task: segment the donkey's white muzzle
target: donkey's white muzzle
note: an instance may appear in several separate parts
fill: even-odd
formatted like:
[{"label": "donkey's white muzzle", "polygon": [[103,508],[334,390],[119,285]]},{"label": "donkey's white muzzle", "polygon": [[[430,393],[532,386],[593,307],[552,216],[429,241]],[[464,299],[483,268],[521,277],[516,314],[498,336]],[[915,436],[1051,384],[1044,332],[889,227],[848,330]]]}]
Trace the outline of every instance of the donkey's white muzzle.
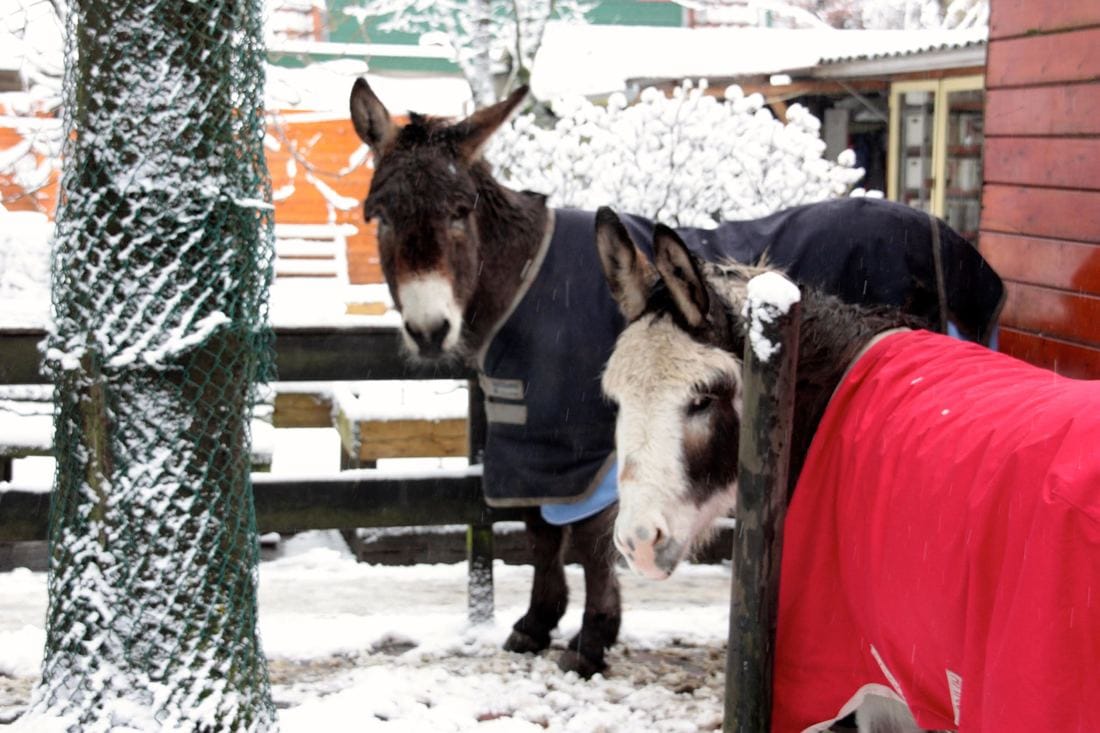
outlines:
[{"label": "donkey's white muzzle", "polygon": [[407,347],[415,354],[428,358],[437,357],[455,348],[458,343],[462,320],[462,313],[455,299],[451,283],[440,275],[433,273],[414,277],[400,284],[397,294],[404,322],[403,336]]}]

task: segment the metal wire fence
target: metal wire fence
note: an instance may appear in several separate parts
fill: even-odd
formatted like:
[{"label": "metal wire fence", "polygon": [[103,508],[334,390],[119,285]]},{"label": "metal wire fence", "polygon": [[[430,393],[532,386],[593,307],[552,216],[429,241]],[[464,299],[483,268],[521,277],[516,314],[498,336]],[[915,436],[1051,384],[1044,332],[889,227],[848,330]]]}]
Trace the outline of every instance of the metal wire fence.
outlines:
[{"label": "metal wire fence", "polygon": [[255,382],[269,378],[273,362],[266,311],[272,259],[269,183],[263,153],[261,0],[78,0],[69,7],[65,86],[65,164],[53,257],[53,324],[44,355],[57,392],[54,445],[58,461],[51,510],[49,604],[44,674],[30,714],[65,718],[72,730],[266,730],[275,726],[267,670],[256,632],[256,565],[258,557],[250,482],[250,415]]}]

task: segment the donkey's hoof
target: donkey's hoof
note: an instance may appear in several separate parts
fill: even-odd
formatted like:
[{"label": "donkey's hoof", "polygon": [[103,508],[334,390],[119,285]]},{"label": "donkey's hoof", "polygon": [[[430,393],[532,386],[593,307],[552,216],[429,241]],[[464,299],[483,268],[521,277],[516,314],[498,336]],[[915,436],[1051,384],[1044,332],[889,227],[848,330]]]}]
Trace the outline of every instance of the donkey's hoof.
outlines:
[{"label": "donkey's hoof", "polygon": [[607,668],[607,664],[602,660],[592,660],[571,649],[567,649],[558,657],[558,667],[565,672],[574,672],[584,679],[588,679],[598,673],[604,672]]},{"label": "donkey's hoof", "polygon": [[503,650],[516,653],[529,653],[533,654],[545,650],[549,645],[549,639],[542,643],[527,634],[517,630],[513,630],[503,645]]}]

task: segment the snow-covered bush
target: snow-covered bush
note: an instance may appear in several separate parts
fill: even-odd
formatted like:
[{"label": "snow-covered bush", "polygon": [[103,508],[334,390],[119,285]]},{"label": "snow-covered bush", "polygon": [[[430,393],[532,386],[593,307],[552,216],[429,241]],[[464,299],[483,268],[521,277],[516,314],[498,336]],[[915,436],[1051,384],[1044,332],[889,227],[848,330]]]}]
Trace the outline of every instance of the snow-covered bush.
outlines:
[{"label": "snow-covered bush", "polygon": [[553,105],[558,120],[550,129],[539,127],[532,115],[521,116],[497,133],[486,154],[501,181],[513,188],[537,191],[549,195],[551,205],[592,209],[605,204],[673,225],[711,227],[724,220],[755,218],[787,207],[846,194],[863,177],[863,170],[854,166],[854,155],[846,150],[835,163],[822,157],[826,146],[820,137],[820,121],[798,104],[788,108],[786,125],[773,117],[760,94],[744,95],[738,86],[726,88],[723,100],[707,95],[705,82],[696,85],[686,83],[669,98],[654,88],[644,90],[636,104],[628,106],[622,94],[613,95],[605,108],[582,99],[561,101]]}]

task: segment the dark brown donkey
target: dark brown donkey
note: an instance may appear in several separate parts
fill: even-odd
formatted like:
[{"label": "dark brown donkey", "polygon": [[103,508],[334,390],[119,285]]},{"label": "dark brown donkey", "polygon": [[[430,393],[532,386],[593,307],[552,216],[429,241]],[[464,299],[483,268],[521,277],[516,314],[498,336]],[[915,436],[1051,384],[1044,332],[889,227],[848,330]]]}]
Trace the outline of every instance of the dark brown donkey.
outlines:
[{"label": "dark brown donkey", "polygon": [[[513,311],[528,272],[555,218],[541,196],[511,191],[496,183],[479,149],[519,104],[527,91],[521,88],[505,100],[454,124],[413,114],[408,125],[398,126],[364,80],[357,80],[351,96],[351,115],[356,132],[373,151],[375,170],[363,214],[377,222],[382,269],[396,305],[403,315],[405,343],[413,357],[425,359],[464,358],[485,374],[488,346],[501,335],[500,324]],[[613,412],[601,397],[596,377],[607,353],[574,356],[592,361],[592,377],[586,387],[588,406],[607,412],[601,427],[585,426],[583,405],[568,419],[569,405],[553,404],[561,428],[541,440],[524,416],[536,406],[521,404],[527,388],[510,380],[485,380],[489,429],[485,477],[487,496],[491,503],[508,503],[503,497],[495,501],[490,486],[539,482],[512,463],[514,454],[537,444],[557,451],[568,465],[553,477],[573,486],[592,483],[592,474],[606,475],[612,440]],[[614,508],[607,508],[568,527],[572,545],[584,568],[586,604],[582,627],[559,659],[560,668],[589,676],[605,669],[604,652],[617,638],[621,619],[620,596],[610,532]],[[551,634],[565,611],[568,593],[562,560],[566,530],[545,521],[535,505],[525,515],[535,570],[529,610],[515,624],[504,649],[517,652],[537,652],[549,647]],[[573,354],[558,354],[542,364],[554,380],[570,377]],[[561,397],[560,386],[529,378],[526,384],[550,401]],[[601,437],[594,449],[572,445],[572,439],[588,431]],[[607,292],[602,282],[593,281],[586,289]],[[508,352],[535,353],[515,343]],[[606,326],[617,333],[623,324],[617,319]],[[543,491],[539,501],[511,501],[531,505],[547,500]],[[590,221],[584,245],[589,248],[592,234]]]},{"label": "dark brown donkey", "polygon": [[[397,125],[365,81],[357,80],[351,94],[351,115],[356,131],[374,152],[375,171],[363,214],[377,222],[383,272],[404,321],[404,340],[415,359],[461,358],[477,368],[486,397],[488,424],[483,486],[489,504],[535,506],[526,519],[536,568],[530,606],[504,645],[506,649],[528,653],[546,649],[567,604],[562,555],[567,528],[585,571],[586,603],[582,627],[560,659],[560,667],[588,676],[605,668],[604,652],[616,640],[622,615],[610,533],[614,509],[613,479],[615,409],[602,396],[598,378],[625,323],[604,279],[595,241],[596,212],[548,208],[542,195],[512,191],[499,184],[480,155],[481,147],[523,100],[525,89],[462,120],[448,121],[413,114],[404,126]],[[932,326],[948,322],[975,339],[988,340],[1004,288],[974,247],[941,222],[899,203],[847,198],[794,207],[760,219],[725,222],[713,230],[677,229],[689,247],[708,261],[756,262],[763,256],[797,280],[850,301],[896,305]],[[638,247],[649,248],[655,225],[639,217],[623,216],[622,223]],[[561,517],[560,508],[586,507],[584,513]]]}]

